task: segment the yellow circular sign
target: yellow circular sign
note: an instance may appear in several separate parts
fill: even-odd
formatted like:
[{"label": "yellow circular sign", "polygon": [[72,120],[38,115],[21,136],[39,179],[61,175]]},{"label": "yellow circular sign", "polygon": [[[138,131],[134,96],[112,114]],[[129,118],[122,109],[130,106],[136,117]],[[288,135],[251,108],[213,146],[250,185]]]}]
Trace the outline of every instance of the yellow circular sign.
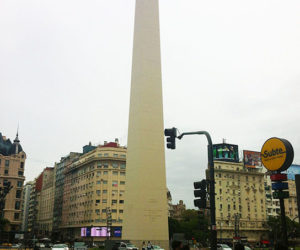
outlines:
[{"label": "yellow circular sign", "polygon": [[261,150],[261,157],[263,165],[269,170],[272,171],[276,171],[281,169],[284,165],[286,161],[287,155],[287,148],[284,141],[278,138],[271,138],[265,142]]}]

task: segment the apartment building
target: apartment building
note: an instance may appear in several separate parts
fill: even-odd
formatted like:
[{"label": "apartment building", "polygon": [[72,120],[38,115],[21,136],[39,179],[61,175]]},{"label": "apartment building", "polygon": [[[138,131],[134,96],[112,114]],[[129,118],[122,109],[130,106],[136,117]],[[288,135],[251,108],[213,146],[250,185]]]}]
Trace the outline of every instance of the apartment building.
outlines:
[{"label": "apartment building", "polygon": [[23,184],[25,179],[24,174],[26,155],[21,146],[20,141],[17,134],[15,139],[12,144],[9,138],[8,139],[0,133],[0,186],[2,191],[5,186],[10,185],[12,188],[6,196],[4,201],[1,200],[1,216],[6,219],[10,221],[10,226],[12,231],[19,231],[21,228],[21,216],[22,192]]},{"label": "apartment building", "polygon": [[[54,194],[53,215],[53,223],[52,234],[54,239],[57,240],[61,240],[62,238],[60,228],[62,221],[62,213],[63,199],[65,184],[65,175],[64,173],[68,166],[80,158],[81,153],[71,152],[66,156],[61,158],[60,162],[56,163],[55,162],[54,171]],[[87,148],[85,145],[84,149],[84,153]],[[90,149],[89,146],[88,149]]]},{"label": "apartment building", "polygon": [[38,200],[38,205],[37,222],[39,233],[40,236],[45,237],[50,237],[52,233],[53,216],[54,196],[54,168],[52,167],[47,167],[43,170],[42,174],[43,178],[42,179],[41,189],[39,193]]},{"label": "apartment building", "polygon": [[30,206],[30,198],[32,190],[34,187],[34,182],[32,181],[27,183],[26,183],[23,188],[22,197],[23,195],[22,201],[23,199],[22,208],[22,220],[21,231],[26,232],[28,231],[28,221]]},{"label": "apartment building", "polygon": [[219,241],[232,241],[233,237],[237,236],[245,239],[251,242],[257,242],[267,236],[267,227],[266,223],[267,217],[266,210],[265,197],[264,174],[260,168],[246,168],[242,162],[237,162],[215,161],[215,189],[216,195],[215,199],[216,205],[216,216],[217,236]]},{"label": "apartment building", "polygon": [[[78,160],[67,166],[64,172],[65,176],[65,181],[62,212],[62,220],[61,229],[64,234],[64,239],[80,239],[91,236],[93,241],[102,241],[109,235],[112,237],[120,237],[123,218],[126,162],[126,147],[119,146],[118,139],[115,142],[105,143],[89,150],[80,156]],[[110,235],[108,232],[110,228]]]},{"label": "apartment building", "polygon": [[290,218],[292,220],[299,222],[298,211],[297,199],[296,186],[295,180],[288,180],[289,192],[289,198],[284,200],[285,208],[285,212],[286,216]]}]

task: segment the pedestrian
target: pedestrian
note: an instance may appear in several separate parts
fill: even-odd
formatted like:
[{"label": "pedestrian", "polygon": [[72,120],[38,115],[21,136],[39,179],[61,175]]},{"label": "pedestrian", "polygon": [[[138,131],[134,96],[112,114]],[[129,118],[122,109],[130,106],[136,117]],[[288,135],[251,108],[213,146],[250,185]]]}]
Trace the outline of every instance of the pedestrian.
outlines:
[{"label": "pedestrian", "polygon": [[172,243],[172,249],[175,250],[181,250],[183,246],[181,241],[174,240]]},{"label": "pedestrian", "polygon": [[142,246],[142,250],[146,250],[146,245],[145,241],[143,241]]},{"label": "pedestrian", "polygon": [[190,249],[189,245],[185,245],[180,249],[183,250],[190,250]]},{"label": "pedestrian", "polygon": [[148,241],[147,246],[147,250],[151,250],[152,249],[152,245],[150,241]]},{"label": "pedestrian", "polygon": [[245,250],[245,248],[243,244],[242,243],[238,243],[234,246],[234,250]]}]

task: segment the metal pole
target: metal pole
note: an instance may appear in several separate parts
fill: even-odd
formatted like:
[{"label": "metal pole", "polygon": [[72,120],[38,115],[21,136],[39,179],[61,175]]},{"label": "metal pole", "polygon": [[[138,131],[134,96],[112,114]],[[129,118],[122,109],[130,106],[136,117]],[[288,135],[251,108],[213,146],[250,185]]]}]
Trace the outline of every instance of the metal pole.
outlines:
[{"label": "metal pole", "polygon": [[198,135],[204,134],[206,137],[208,141],[208,157],[209,173],[210,193],[210,205],[211,225],[211,249],[213,250],[217,250],[217,238],[216,223],[215,202],[215,184],[214,171],[213,150],[213,146],[210,134],[208,132],[204,131],[198,131],[196,132],[191,132],[183,133],[179,136],[176,138],[180,139],[185,135],[189,135],[200,134]]},{"label": "metal pole", "polygon": [[280,202],[281,216],[282,230],[284,243],[287,250],[288,248],[288,244],[287,229],[286,225],[285,212],[284,199],[282,198],[280,198]]}]

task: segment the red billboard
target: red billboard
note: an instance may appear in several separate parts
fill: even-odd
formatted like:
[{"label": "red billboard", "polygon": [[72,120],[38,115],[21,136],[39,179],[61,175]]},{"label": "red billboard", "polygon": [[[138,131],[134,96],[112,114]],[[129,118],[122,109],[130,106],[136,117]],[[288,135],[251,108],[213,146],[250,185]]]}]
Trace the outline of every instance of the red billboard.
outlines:
[{"label": "red billboard", "polygon": [[258,152],[245,150],[243,151],[244,165],[244,166],[250,168],[260,168],[262,167],[261,154],[262,153]]}]

